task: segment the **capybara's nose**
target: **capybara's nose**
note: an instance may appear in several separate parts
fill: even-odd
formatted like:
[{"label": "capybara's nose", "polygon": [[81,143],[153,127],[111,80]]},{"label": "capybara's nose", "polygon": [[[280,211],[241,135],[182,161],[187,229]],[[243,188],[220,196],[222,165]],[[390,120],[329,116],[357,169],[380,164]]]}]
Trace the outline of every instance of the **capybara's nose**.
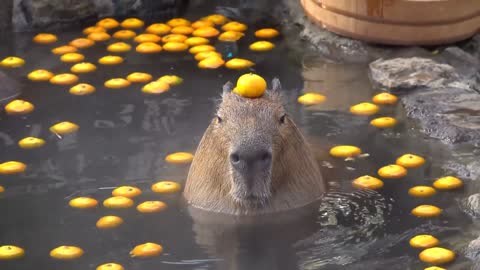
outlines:
[{"label": "capybara's nose", "polygon": [[230,161],[234,169],[241,173],[249,173],[254,172],[257,170],[268,169],[271,164],[272,156],[271,152],[267,150],[253,150],[239,151],[235,151],[230,154]]}]

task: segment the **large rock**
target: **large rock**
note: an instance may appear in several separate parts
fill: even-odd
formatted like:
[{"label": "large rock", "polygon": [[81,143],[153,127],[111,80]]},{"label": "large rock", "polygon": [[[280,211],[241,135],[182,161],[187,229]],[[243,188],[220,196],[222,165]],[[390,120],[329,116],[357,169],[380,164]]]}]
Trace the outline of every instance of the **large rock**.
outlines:
[{"label": "large rock", "polygon": [[[437,89],[432,89],[416,91],[405,96],[401,99],[408,117],[418,120],[422,131],[428,135],[434,138],[440,139],[447,143],[461,143],[465,142],[480,145],[480,94],[474,91],[458,88],[441,88]],[[444,79],[431,83],[439,84],[446,83]]]},{"label": "large rock", "polygon": [[452,66],[445,64],[441,64],[426,58],[413,57],[409,58],[396,58],[387,60],[379,59],[369,64],[370,70],[370,75],[371,79],[376,86],[380,88],[395,92],[423,88],[436,88],[452,86],[463,88],[468,88],[467,85],[462,84],[460,77]]},{"label": "large rock", "polygon": [[465,252],[465,256],[470,259],[475,261],[480,260],[480,237],[476,239],[471,241],[466,248],[464,254]]},{"label": "large rock", "polygon": [[[473,218],[477,219],[480,218],[480,192],[476,194],[470,195],[470,196],[464,199],[460,202],[460,206],[461,210]],[[476,239],[478,240],[477,244],[478,242],[480,245],[480,240]]]},{"label": "large rock", "polygon": [[2,104],[6,103],[19,95],[20,95],[20,87],[18,83],[13,79],[4,73],[0,71],[0,104]]}]

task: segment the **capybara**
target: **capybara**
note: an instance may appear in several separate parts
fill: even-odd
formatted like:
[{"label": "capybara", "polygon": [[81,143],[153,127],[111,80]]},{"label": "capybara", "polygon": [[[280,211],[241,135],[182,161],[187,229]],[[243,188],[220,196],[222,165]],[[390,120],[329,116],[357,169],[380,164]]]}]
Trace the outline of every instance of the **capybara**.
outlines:
[{"label": "capybara", "polygon": [[204,134],[198,147],[191,165],[184,191],[185,198],[190,205],[204,210],[233,215],[256,215],[277,212],[305,206],[319,199],[326,189],[319,167],[303,135],[286,112],[282,103],[279,79],[273,79],[271,90],[267,90],[261,98],[246,98],[231,92],[233,85],[229,82],[224,86],[222,100],[216,114]]}]

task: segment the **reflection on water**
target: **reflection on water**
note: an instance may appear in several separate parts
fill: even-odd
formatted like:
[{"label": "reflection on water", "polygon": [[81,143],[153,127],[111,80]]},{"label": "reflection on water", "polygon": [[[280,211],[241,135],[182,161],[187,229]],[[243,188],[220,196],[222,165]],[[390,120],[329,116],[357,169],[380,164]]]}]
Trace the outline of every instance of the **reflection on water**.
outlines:
[{"label": "reflection on water", "polygon": [[[263,222],[242,222],[226,218],[197,215],[190,216],[179,195],[160,195],[150,192],[150,185],[162,179],[184,182],[189,167],[166,164],[163,159],[169,153],[179,151],[194,151],[214,111],[223,84],[228,80],[235,81],[243,72],[223,70],[198,70],[189,55],[175,56],[161,53],[158,57],[145,56],[130,52],[126,54],[126,63],[115,67],[101,67],[94,73],[81,75],[81,81],[94,85],[98,90],[94,95],[81,97],[70,95],[65,87],[26,81],[26,74],[35,69],[46,68],[55,73],[67,71],[70,66],[61,62],[44,47],[31,44],[29,34],[15,36],[12,40],[0,42],[0,58],[13,53],[28,60],[26,66],[18,70],[6,70],[8,74],[20,80],[23,93],[21,98],[32,101],[37,109],[29,116],[13,117],[0,113],[0,161],[19,160],[29,164],[27,173],[16,176],[1,176],[0,183],[8,190],[0,198],[0,245],[6,243],[25,247],[27,255],[23,260],[0,263],[0,269],[93,269],[102,263],[116,262],[124,265],[126,269],[342,269],[385,269],[423,269],[415,251],[408,247],[408,238],[420,233],[431,233],[442,239],[453,239],[467,228],[468,220],[462,216],[452,202],[462,192],[442,193],[430,199],[413,199],[407,196],[407,189],[414,185],[429,184],[444,173],[439,167],[446,155],[441,146],[423,139],[411,129],[399,107],[383,108],[380,114],[397,117],[401,123],[393,129],[381,131],[368,125],[369,117],[354,116],[348,113],[348,106],[370,99],[374,92],[368,82],[366,67],[331,63],[307,55],[299,60],[283,40],[277,41],[277,48],[271,53],[255,54],[246,50],[255,28],[251,27],[248,36],[236,45],[217,44],[219,52],[252,60],[257,63],[253,70],[269,80],[276,76],[281,79],[288,109],[309,138],[334,191],[311,208],[286,214],[286,219],[274,216]],[[140,214],[133,209],[109,210],[100,207],[91,211],[68,208],[68,200],[76,196],[90,195],[101,201],[110,196],[113,186],[133,185],[141,188],[145,193],[137,200],[164,200],[169,206],[167,211],[152,215]],[[353,192],[350,180],[365,174],[374,174],[378,168],[393,162],[395,158],[409,151],[427,157],[428,163],[423,168],[411,170],[405,179],[385,181],[385,188],[379,192]],[[172,74],[185,78],[184,83],[159,96],[142,95],[138,84],[121,90],[105,89],[102,85],[108,78],[123,77],[134,71],[151,73],[155,77]],[[324,154],[325,150],[335,144],[355,144],[370,156],[349,161],[333,159]],[[48,257],[49,250],[60,245],[78,245],[87,252],[81,259],[71,262],[57,262]],[[129,258],[128,253],[133,246],[146,242],[155,242],[164,245],[165,253],[157,258],[143,260]],[[420,203],[431,203],[447,209],[442,217],[434,220],[420,220],[411,216],[408,211]],[[303,90],[323,93],[328,98],[327,103],[306,108],[296,103],[296,98]],[[125,224],[111,231],[98,231],[95,227],[96,219],[106,214],[117,214],[125,219]],[[49,133],[48,127],[60,121],[71,121],[81,126],[77,133],[60,137]],[[25,136],[37,136],[47,140],[46,147],[34,150],[22,150],[15,143]],[[83,50],[87,61],[94,62],[105,54],[105,45]],[[65,42],[79,35],[74,33],[61,33],[60,39]],[[244,16],[237,10],[231,9],[232,16]],[[265,21],[256,23],[254,15],[251,24],[265,25]]]}]

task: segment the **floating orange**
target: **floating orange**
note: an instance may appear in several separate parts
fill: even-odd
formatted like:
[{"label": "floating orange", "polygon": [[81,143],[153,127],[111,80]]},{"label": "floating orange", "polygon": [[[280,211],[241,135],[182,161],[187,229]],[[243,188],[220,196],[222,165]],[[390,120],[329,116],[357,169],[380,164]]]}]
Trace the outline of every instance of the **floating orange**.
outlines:
[{"label": "floating orange", "polygon": [[109,55],[101,57],[98,61],[98,63],[105,65],[115,65],[123,63],[124,59],[120,56]]},{"label": "floating orange", "polygon": [[266,39],[270,39],[278,36],[279,34],[279,33],[276,29],[270,28],[262,28],[264,29],[260,29],[256,31],[255,31],[254,35],[258,38]]},{"label": "floating orange", "polygon": [[23,248],[17,246],[9,245],[3,245],[5,246],[0,246],[0,260],[12,260],[22,258],[25,254],[25,252]]},{"label": "floating orange", "polygon": [[179,183],[171,181],[161,181],[154,184],[153,184],[151,188],[153,192],[166,194],[179,192],[181,190],[181,186]]},{"label": "floating orange", "polygon": [[463,181],[458,178],[451,176],[445,176],[447,177],[443,177],[436,180],[433,184],[434,187],[440,190],[450,190],[460,188],[462,185],[463,187]]},{"label": "floating orange", "polygon": [[221,25],[225,24],[228,20],[228,18],[226,16],[218,14],[214,14],[207,16],[201,19],[204,20],[209,21],[215,24],[216,25]]},{"label": "floating orange", "polygon": [[204,51],[206,52],[201,52],[195,55],[195,60],[200,61],[212,56],[220,58],[222,58],[222,55],[219,53],[215,51]]},{"label": "floating orange", "polygon": [[145,33],[143,34],[137,35],[134,39],[135,42],[139,43],[150,42],[155,43],[161,41],[161,39],[158,35],[149,33]]},{"label": "floating orange", "polygon": [[441,267],[435,266],[430,266],[432,267],[428,267],[423,270],[448,270],[446,269]]},{"label": "floating orange", "polygon": [[108,263],[101,265],[96,268],[96,270],[124,270],[124,267],[122,265],[114,263]]},{"label": "floating orange", "polygon": [[201,52],[210,51],[215,51],[215,47],[211,45],[198,45],[191,48],[190,48],[189,52],[192,54],[196,54]]},{"label": "floating orange", "polygon": [[160,81],[154,81],[147,84],[142,88],[142,92],[148,94],[160,94],[166,92],[170,89],[170,87],[167,83]]},{"label": "floating orange", "polygon": [[85,209],[94,208],[98,205],[98,201],[92,198],[88,197],[78,197],[69,201],[69,205],[74,208]]},{"label": "floating orange", "polygon": [[404,155],[403,155],[396,160],[396,164],[402,166],[406,168],[416,168],[421,166],[425,163],[425,159],[424,158],[417,155],[411,154],[406,154]]},{"label": "floating orange", "polygon": [[326,99],[327,98],[323,95],[317,93],[309,92],[298,97],[297,100],[300,103],[308,106],[323,103]]},{"label": "floating orange", "polygon": [[173,42],[177,42],[181,43],[188,39],[188,37],[184,35],[180,34],[170,34],[163,37],[162,38],[162,42],[164,43]]},{"label": "floating orange", "polygon": [[173,28],[175,27],[182,26],[190,26],[191,22],[183,18],[174,18],[168,21],[167,20],[167,25],[168,25]]},{"label": "floating orange", "polygon": [[213,22],[205,20],[198,20],[194,22],[191,25],[191,27],[195,29],[203,27],[213,27],[215,24]]},{"label": "floating orange", "polygon": [[5,190],[6,189],[2,186],[0,186],[0,193],[3,193]]},{"label": "floating orange", "polygon": [[85,58],[84,55],[83,55],[79,53],[64,53],[60,58],[62,62],[70,63],[74,63],[82,61]]},{"label": "floating orange", "polygon": [[130,39],[136,36],[136,33],[134,31],[128,30],[120,30],[116,32],[113,35],[114,38],[119,39],[125,40],[126,39]]},{"label": "floating orange", "polygon": [[74,86],[69,89],[69,93],[73,95],[83,96],[84,95],[88,95],[94,93],[96,90],[97,89],[93,86],[89,84],[83,83],[81,83]]},{"label": "floating orange", "polygon": [[398,100],[398,98],[394,95],[384,92],[386,93],[382,93],[375,95],[372,99],[372,101],[376,104],[386,105],[395,104]]},{"label": "floating orange", "polygon": [[194,28],[187,26],[177,26],[171,29],[171,33],[175,34],[190,35],[194,30]]},{"label": "floating orange", "polygon": [[253,51],[254,51],[262,52],[269,51],[275,48],[275,45],[272,43],[268,41],[258,41],[251,44],[250,43],[249,49]]},{"label": "floating orange", "polygon": [[104,200],[103,204],[106,208],[117,209],[121,209],[128,208],[132,207],[134,203],[132,199],[122,196],[113,196],[115,197],[106,198],[108,199]]},{"label": "floating orange", "polygon": [[124,223],[123,219],[121,217],[115,216],[102,216],[96,223],[96,227],[100,229],[108,229],[117,227]]},{"label": "floating orange", "polygon": [[439,208],[435,206],[431,205],[422,205],[415,207],[411,212],[414,216],[421,217],[427,217],[425,218],[435,217],[441,214],[442,212],[443,211]]},{"label": "floating orange", "polygon": [[142,191],[138,188],[130,186],[122,186],[117,188],[112,191],[112,196],[121,196],[129,198],[133,198],[138,196],[142,194]]},{"label": "floating orange", "polygon": [[165,75],[161,77],[156,81],[160,81],[166,83],[171,86],[173,86],[181,84],[183,81],[183,79],[175,75]]},{"label": "floating orange", "polygon": [[179,52],[184,51],[188,49],[188,45],[184,43],[178,42],[168,42],[164,44],[163,47],[164,50],[170,52]]},{"label": "floating orange", "polygon": [[64,73],[62,74],[58,74],[54,76],[49,80],[51,84],[62,85],[68,85],[76,83],[80,79],[76,75],[68,73]]},{"label": "floating orange", "polygon": [[131,83],[127,80],[122,78],[115,78],[107,80],[104,84],[104,86],[108,88],[117,89],[124,88],[130,86]]},{"label": "floating orange", "polygon": [[117,27],[121,24],[118,21],[112,18],[104,18],[97,22],[97,25],[106,29],[112,29]]},{"label": "floating orange", "polygon": [[233,42],[237,41],[244,36],[244,33],[235,31],[227,31],[222,33],[221,33],[218,38],[218,40],[223,41],[229,42]]},{"label": "floating orange", "polygon": [[34,35],[33,41],[38,44],[48,44],[56,42],[58,39],[55,35],[48,33],[40,33],[35,36]]},{"label": "floating orange", "polygon": [[166,24],[160,23],[156,23],[147,27],[145,31],[149,33],[155,34],[158,35],[164,35],[169,33],[171,29],[171,27]]},{"label": "floating orange", "polygon": [[220,32],[215,28],[214,27],[210,27],[206,26],[208,27],[203,27],[195,29],[192,34],[194,36],[208,38],[210,38],[218,36]]},{"label": "floating orange", "polygon": [[430,248],[435,246],[439,244],[439,240],[433,236],[431,235],[417,235],[409,240],[410,247],[411,246],[415,248],[422,248],[420,249]]},{"label": "floating orange", "polygon": [[434,195],[435,193],[436,195],[436,190],[433,188],[429,186],[416,186],[409,189],[408,194],[414,197],[421,197],[421,198],[425,197],[429,197]]},{"label": "floating orange", "polygon": [[377,178],[367,175],[356,178],[352,183],[353,187],[361,189],[370,189],[374,190],[382,188],[384,185],[383,181]]},{"label": "floating orange", "polygon": [[136,50],[136,52],[141,53],[147,54],[158,53],[162,51],[162,46],[152,42],[147,42],[137,45]]},{"label": "floating orange", "polygon": [[215,69],[221,67],[225,62],[221,57],[215,56],[210,56],[206,58],[200,61],[199,60],[198,66],[199,68],[206,69]]},{"label": "floating orange", "polygon": [[128,19],[123,20],[120,25],[121,27],[129,29],[136,29],[140,28],[144,26],[144,22],[142,20],[135,18],[126,18]]},{"label": "floating orange", "polygon": [[0,62],[0,66],[11,68],[17,68],[23,66],[25,63],[25,61],[21,58],[13,56],[10,56],[5,58],[1,61]]},{"label": "floating orange", "polygon": [[452,251],[444,248],[438,247],[434,247],[423,250],[419,255],[420,260],[427,263],[436,264],[443,264],[448,263],[454,260],[455,258],[455,253]]},{"label": "floating orange", "polygon": [[256,64],[251,61],[246,59],[238,58],[233,58],[231,59],[225,63],[225,67],[229,69],[239,70],[249,68]]},{"label": "floating orange", "polygon": [[94,71],[97,69],[95,65],[91,63],[85,62],[81,62],[83,63],[78,63],[74,65],[71,67],[71,71],[75,73],[89,73]]},{"label": "floating orange", "polygon": [[248,27],[244,24],[239,22],[233,21],[231,21],[222,26],[222,30],[227,31],[232,31],[241,32],[246,31]]},{"label": "floating orange", "polygon": [[0,166],[0,174],[7,175],[17,174],[22,173],[26,170],[27,166],[24,163],[16,161],[6,161],[8,162],[1,163]]},{"label": "floating orange", "polygon": [[22,115],[27,114],[33,111],[35,106],[31,103],[27,101],[21,100],[13,100],[6,105],[5,108],[6,113],[12,115]]},{"label": "floating orange", "polygon": [[189,46],[195,46],[208,44],[210,41],[208,39],[201,37],[192,37],[188,38],[183,42]]},{"label": "floating orange", "polygon": [[76,131],[79,129],[79,126],[71,122],[66,121],[55,124],[48,129],[53,133],[61,135],[63,135],[75,132]]},{"label": "floating orange", "polygon": [[357,115],[372,115],[378,112],[379,111],[379,107],[376,105],[371,103],[365,102],[363,102],[350,107],[350,112]]},{"label": "floating orange", "polygon": [[148,82],[152,80],[152,76],[150,74],[146,73],[139,72],[136,72],[132,73],[127,76],[127,80],[132,83],[144,83]]},{"label": "floating orange", "polygon": [[397,124],[397,120],[395,118],[391,117],[379,117],[381,118],[376,118],[370,121],[370,125],[374,126],[378,128],[390,128],[396,125]]},{"label": "floating orange", "polygon": [[63,55],[63,54],[76,52],[79,50],[75,47],[70,45],[64,45],[52,49],[51,52],[54,54],[59,55]]},{"label": "floating orange", "polygon": [[329,154],[335,157],[337,157],[346,158],[356,156],[361,154],[363,152],[362,151],[359,147],[348,145],[338,145],[340,146],[336,146],[330,149]]},{"label": "floating orange", "polygon": [[131,50],[131,45],[128,44],[124,42],[117,42],[112,44],[111,44],[107,47],[107,51],[117,53],[122,53],[127,52]]},{"label": "floating orange", "polygon": [[384,178],[391,179],[396,179],[401,178],[407,175],[407,170],[403,167],[395,164],[391,164],[383,167],[379,169],[377,173],[382,177]]},{"label": "floating orange", "polygon": [[107,29],[101,26],[97,25],[95,26],[91,26],[84,29],[83,32],[86,35],[88,35],[92,33],[105,32],[107,31]]},{"label": "floating orange", "polygon": [[130,253],[131,257],[151,257],[156,256],[161,254],[163,250],[162,246],[155,243],[153,243],[147,242],[147,243],[139,245],[136,246]]},{"label": "floating orange", "polygon": [[165,161],[169,163],[178,164],[183,164],[190,163],[193,159],[193,154],[186,152],[175,152],[177,153],[173,153],[166,156]]},{"label": "floating orange", "polygon": [[51,79],[54,75],[54,74],[47,70],[43,69],[40,69],[33,71],[27,75],[28,79],[34,81],[47,81]]},{"label": "floating orange", "polygon": [[80,257],[84,254],[84,252],[81,248],[74,246],[61,246],[54,249],[50,252],[50,256],[53,258],[61,260],[71,260],[76,259]]},{"label": "floating orange", "polygon": [[247,73],[239,77],[236,84],[235,89],[234,87],[233,92],[241,96],[249,98],[254,98],[261,97],[265,91],[267,85],[265,79],[260,76],[256,74],[251,73]]},{"label": "floating orange", "polygon": [[111,37],[108,33],[104,32],[93,32],[88,35],[87,38],[97,42],[101,42],[109,40]]},{"label": "floating orange", "polygon": [[33,137],[28,137],[21,139],[18,143],[19,147],[23,149],[33,149],[42,147],[45,143],[45,140],[39,138]]},{"label": "floating orange", "polygon": [[145,201],[137,206],[137,210],[142,213],[154,213],[162,211],[167,208],[167,206],[164,202],[158,201]]},{"label": "floating orange", "polygon": [[69,43],[70,45],[80,49],[87,48],[88,48],[94,45],[95,43],[93,40],[85,38],[78,38],[73,40]]}]

